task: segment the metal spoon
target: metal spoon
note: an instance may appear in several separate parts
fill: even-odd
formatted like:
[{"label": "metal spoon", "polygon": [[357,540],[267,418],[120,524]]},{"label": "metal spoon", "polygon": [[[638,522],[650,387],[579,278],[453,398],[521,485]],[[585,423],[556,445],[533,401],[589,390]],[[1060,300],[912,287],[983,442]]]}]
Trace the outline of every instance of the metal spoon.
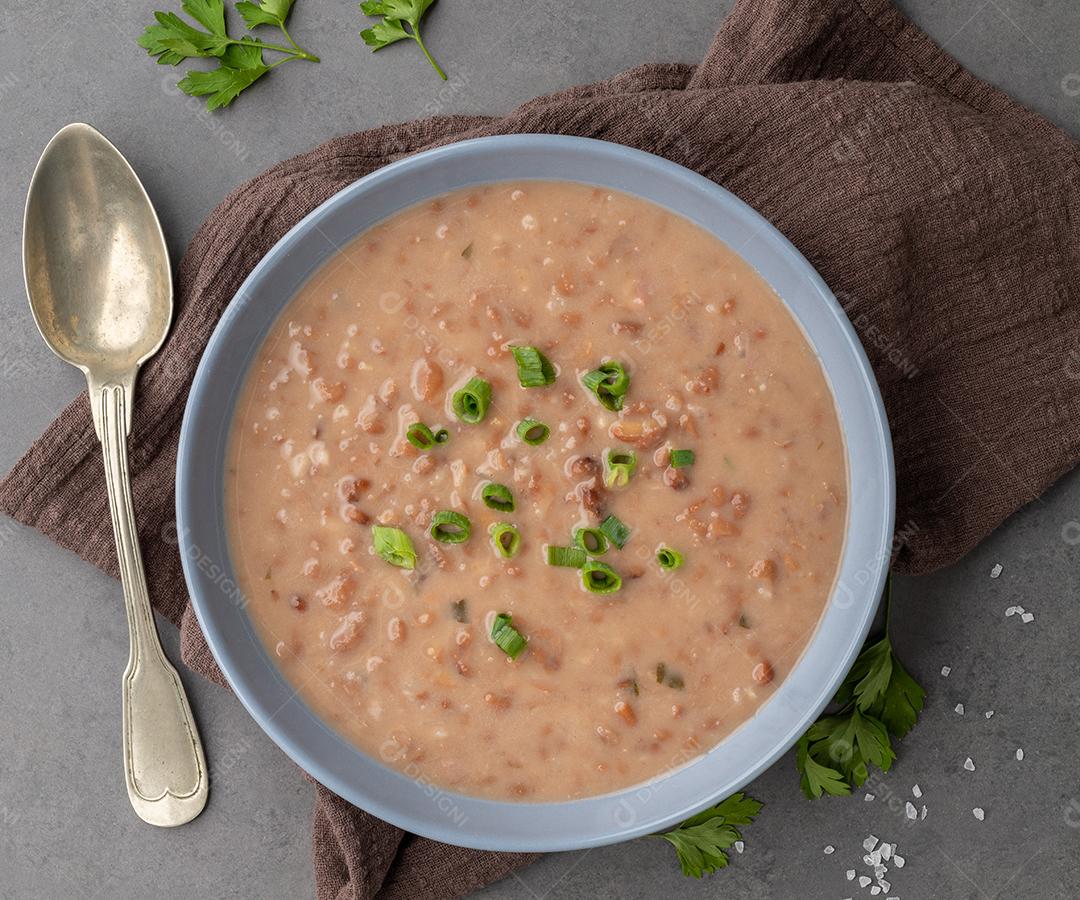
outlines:
[{"label": "metal spoon", "polygon": [[33,315],[44,340],[60,358],[82,370],[87,378],[95,430],[103,448],[107,486],[130,635],[130,655],[123,678],[123,747],[126,785],[131,803],[139,817],[156,826],[176,826],[194,819],[204,808],[208,792],[208,775],[201,742],[182,683],[164,654],[157,635],[138,542],[127,464],[127,436],[131,427],[134,386],[139,367],[161,347],[172,318],[172,283],[167,249],[157,216],[140,181],[121,153],[93,127],[78,123],[62,128],[47,145],[33,174],[25,211],[23,243],[24,277]]}]

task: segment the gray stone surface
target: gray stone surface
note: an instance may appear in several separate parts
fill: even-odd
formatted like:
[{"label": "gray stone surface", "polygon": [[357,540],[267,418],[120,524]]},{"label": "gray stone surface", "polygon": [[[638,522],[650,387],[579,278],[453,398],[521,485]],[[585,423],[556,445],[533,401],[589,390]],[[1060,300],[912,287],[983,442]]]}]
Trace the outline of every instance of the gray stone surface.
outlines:
[{"label": "gray stone surface", "polygon": [[[747,832],[747,850],[728,871],[697,883],[682,878],[666,845],[656,840],[550,857],[483,893],[489,898],[640,897],[838,898],[870,895],[844,878],[846,868],[863,869],[861,842],[868,832],[899,843],[908,865],[894,874],[891,895],[906,898],[1063,898],[1080,896],[1080,779],[1075,750],[1080,713],[1080,617],[1075,612],[1080,476],[1073,476],[1013,518],[962,563],[935,576],[898,583],[894,631],[900,652],[931,693],[920,727],[905,741],[895,770],[873,787],[878,799],[804,801],[789,755],[752,785],[766,810]],[[293,36],[323,56],[322,65],[289,64],[223,114],[210,117],[171,90],[170,71],[152,65],[133,43],[157,3],[122,0],[53,3],[6,0],[0,23],[0,210],[0,375],[0,466],[6,469],[81,386],[79,374],[57,362],[41,344],[25,307],[19,261],[20,215],[31,166],[48,138],[69,120],[89,120],[119,145],[145,180],[177,255],[204,216],[230,189],[275,161],[337,134],[436,111],[497,112],[544,91],[607,76],[645,60],[698,60],[729,2],[582,4],[445,0],[429,19],[427,39],[455,82],[439,83],[412,48],[396,48],[374,57],[359,43],[356,5],[301,0],[293,19]],[[310,787],[228,693],[187,676],[214,774],[211,804],[200,820],[174,832],[142,825],[128,809],[120,766],[118,687],[127,647],[119,586],[33,532],[0,520],[0,898],[312,897],[309,855]],[[1070,0],[900,0],[904,10],[974,71],[1080,136],[1080,7]],[[901,807],[917,782],[929,813],[923,822],[907,825]],[[1031,625],[1002,615],[1015,602],[1036,613]],[[175,657],[176,635],[166,627],[165,641]],[[1005,565],[999,579],[988,577],[995,562]]]}]

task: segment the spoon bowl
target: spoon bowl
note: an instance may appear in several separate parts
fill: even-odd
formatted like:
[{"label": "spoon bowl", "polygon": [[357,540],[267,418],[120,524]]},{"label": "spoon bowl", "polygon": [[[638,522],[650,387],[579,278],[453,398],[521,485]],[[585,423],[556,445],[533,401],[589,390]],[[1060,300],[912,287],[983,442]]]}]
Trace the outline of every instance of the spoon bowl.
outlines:
[{"label": "spoon bowl", "polygon": [[157,351],[167,334],[173,311],[172,286],[167,250],[160,224],[142,185],[125,158],[104,136],[88,125],[75,123],[60,130],[46,147],[33,176],[24,221],[24,273],[33,316],[45,342],[59,357],[85,371],[119,374],[132,371]]}]

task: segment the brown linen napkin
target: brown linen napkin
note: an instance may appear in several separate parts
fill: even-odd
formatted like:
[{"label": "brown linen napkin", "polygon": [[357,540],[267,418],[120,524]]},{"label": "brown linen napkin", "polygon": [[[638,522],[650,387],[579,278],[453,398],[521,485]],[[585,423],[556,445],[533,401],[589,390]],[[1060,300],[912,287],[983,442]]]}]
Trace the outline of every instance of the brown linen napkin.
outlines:
[{"label": "brown linen napkin", "polygon": [[[644,65],[600,84],[578,87],[529,102],[504,118],[440,117],[341,137],[276,166],[230,194],[198,231],[178,269],[179,317],[170,340],[142,375],[130,460],[141,535],[155,605],[182,628],[184,659],[198,672],[222,681],[188,605],[175,539],[172,485],[181,415],[195,365],[220,314],[254,264],[299,218],[346,185],[403,154],[468,137],[513,132],[549,132],[583,135],[641,147],[697,170],[750,202],[794,242],[836,292],[864,341],[882,388],[895,438],[899,499],[897,568],[910,574],[952,563],[1021,505],[1039,495],[1080,456],[1080,356],[1071,345],[1080,326],[1080,153],[1068,136],[961,68],[886,0],[739,0],[701,65]],[[319,785],[314,820],[314,864],[320,900],[456,897],[503,876],[533,857],[468,851],[411,836],[351,806]],[[117,571],[99,453],[84,395],[73,402],[0,484],[1,508],[114,576]]]}]

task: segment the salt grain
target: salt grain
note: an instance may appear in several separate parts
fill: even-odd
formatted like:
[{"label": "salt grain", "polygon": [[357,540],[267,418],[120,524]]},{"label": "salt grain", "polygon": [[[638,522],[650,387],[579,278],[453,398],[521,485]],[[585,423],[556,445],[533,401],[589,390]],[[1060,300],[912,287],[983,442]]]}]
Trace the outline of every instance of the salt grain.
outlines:
[{"label": "salt grain", "polygon": [[869,852],[874,850],[879,841],[877,837],[871,834],[864,841],[862,846]]},{"label": "salt grain", "polygon": [[894,864],[896,868],[903,868],[906,861],[904,857],[894,853],[893,860]]},{"label": "salt grain", "polygon": [[866,793],[864,797],[864,802],[870,802],[875,799],[875,795],[871,793]]},{"label": "salt grain", "polygon": [[883,860],[887,861],[890,859],[896,846],[885,842],[882,846],[882,851],[881,855]]},{"label": "salt grain", "polygon": [[941,670],[941,675],[944,677],[948,677],[951,671],[951,667],[947,666],[943,666]]},{"label": "salt grain", "polygon": [[864,855],[863,860],[864,864],[868,866],[874,866],[875,864],[872,857],[869,855]]},{"label": "salt grain", "polygon": [[989,710],[984,713],[986,719],[989,720],[994,715],[994,711],[993,710]]},{"label": "salt grain", "polygon": [[1021,616],[1022,621],[1026,624],[1032,622],[1035,618],[1033,614],[1028,612],[1024,612]]},{"label": "salt grain", "polygon": [[1005,616],[1010,617],[1016,614],[1019,610],[1018,606],[1009,606],[1005,611]]},{"label": "salt grain", "polygon": [[827,845],[823,851],[825,855],[830,855],[834,853],[835,849],[833,845]]},{"label": "salt grain", "polygon": [[917,799],[922,797],[922,792],[921,788],[918,784],[914,784],[912,788],[912,792],[913,796]]},{"label": "salt grain", "polygon": [[980,821],[983,821],[985,817],[985,813],[982,808],[976,807],[972,811],[975,818]]},{"label": "salt grain", "polygon": [[733,846],[737,853],[742,854],[744,850],[744,842],[740,840],[735,842]]},{"label": "salt grain", "polygon": [[1000,564],[995,564],[992,569],[990,573],[990,577],[994,579],[998,578],[1003,570],[1003,566]]},{"label": "salt grain", "polygon": [[915,820],[917,817],[917,811],[915,806],[909,801],[907,801],[905,807],[906,816],[910,820]]},{"label": "salt grain", "polygon": [[975,771],[975,765],[972,759],[969,757],[965,759],[963,766],[965,770],[970,771]]},{"label": "salt grain", "polygon": [[883,892],[888,892],[891,888],[891,883],[883,879],[879,882]]},{"label": "salt grain", "polygon": [[954,709],[956,713],[960,715],[964,715],[964,711],[965,712],[963,703],[958,703]]},{"label": "salt grain", "polygon": [[873,896],[878,896],[881,892],[881,888],[876,885],[870,888],[870,894]]},{"label": "salt grain", "polygon": [[853,881],[857,872],[853,869],[848,869],[845,874],[848,881]]},{"label": "salt grain", "polygon": [[859,876],[858,881],[860,887],[865,888],[871,884],[871,879],[867,876]]},{"label": "salt grain", "polygon": [[1024,758],[1024,750],[1021,748],[1017,748],[1015,756],[1018,761],[1022,761]]},{"label": "salt grain", "polygon": [[920,820],[925,820],[928,811],[926,805],[922,805],[920,813]]}]

